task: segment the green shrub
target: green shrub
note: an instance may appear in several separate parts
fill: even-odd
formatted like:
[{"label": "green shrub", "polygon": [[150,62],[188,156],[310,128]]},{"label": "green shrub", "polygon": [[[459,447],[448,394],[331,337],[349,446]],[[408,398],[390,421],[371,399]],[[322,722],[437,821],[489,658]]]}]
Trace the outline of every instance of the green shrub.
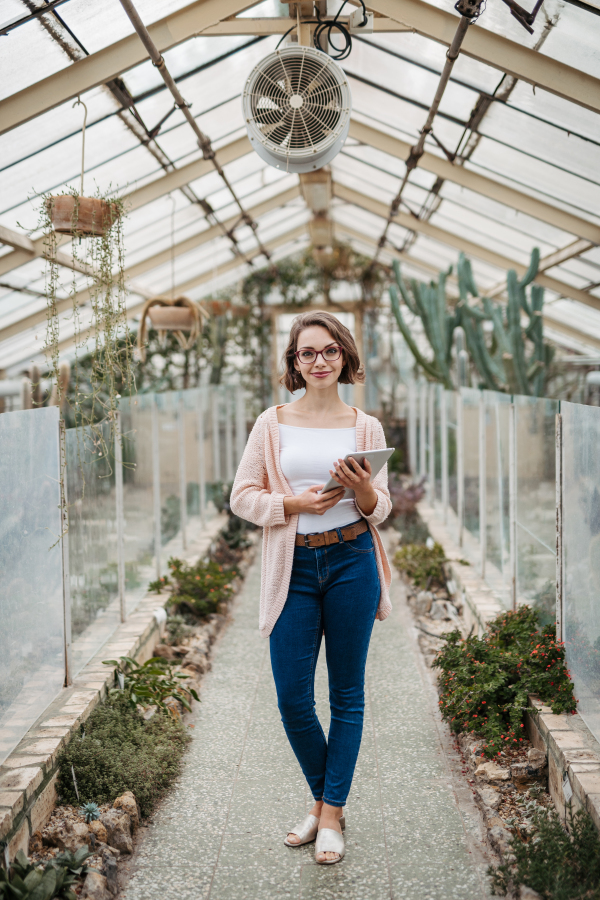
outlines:
[{"label": "green shrub", "polygon": [[445,644],[432,664],[441,670],[440,681],[441,692],[440,707],[442,714],[454,732],[468,731],[480,733],[485,740],[483,751],[486,756],[492,756],[508,745],[512,746],[524,739],[524,717],[530,693],[551,706],[554,713],[575,712],[576,708],[572,683],[565,665],[564,646],[555,640],[555,626],[546,626],[538,632],[538,613],[527,605],[518,610],[501,614],[489,626],[489,631],[480,638],[473,636],[463,639],[458,629],[444,636]]},{"label": "green shrub", "polygon": [[[185,685],[185,681],[189,681],[191,676],[173,672],[173,665],[161,657],[154,657],[141,664],[132,658],[123,655],[119,660],[105,660],[102,664],[115,666],[115,673],[123,677],[124,690],[132,707],[136,708],[138,703],[144,706],[155,706],[172,715],[179,715],[165,703],[169,698],[178,701],[190,712],[191,708],[188,695],[199,701],[199,697],[194,689]],[[119,689],[115,689],[110,695],[118,693]]]},{"label": "green shrub", "polygon": [[169,605],[175,604],[179,612],[190,612],[198,616],[205,616],[216,611],[219,603],[229,599],[233,592],[232,580],[236,575],[236,571],[215,562],[202,562],[189,566],[176,558],[169,558],[168,565],[170,574],[150,584],[149,589],[158,591],[167,586],[173,588]]},{"label": "green shrub", "polygon": [[565,830],[556,812],[538,814],[534,819],[534,835],[526,843],[516,836],[511,839],[508,858],[500,867],[488,869],[493,893],[503,895],[513,886],[527,885],[547,900],[600,900],[600,836],[588,812],[581,810],[574,815],[569,814],[569,833]]},{"label": "green shrub", "polygon": [[431,549],[422,544],[410,544],[400,547],[394,557],[394,563],[397,568],[413,580],[415,586],[426,589],[433,587],[445,587],[446,581],[443,565],[446,561],[444,550],[440,544],[435,543]]},{"label": "green shrub", "polygon": [[[119,692],[93,711],[79,734],[74,737],[59,757],[59,792],[63,800],[74,805],[87,802],[109,803],[128,790],[133,792],[144,816],[149,814],[157,800],[179,774],[182,755],[190,738],[182,722],[159,710],[147,723],[132,706],[125,692]],[[73,782],[71,766],[75,773],[79,794],[77,799]]]}]

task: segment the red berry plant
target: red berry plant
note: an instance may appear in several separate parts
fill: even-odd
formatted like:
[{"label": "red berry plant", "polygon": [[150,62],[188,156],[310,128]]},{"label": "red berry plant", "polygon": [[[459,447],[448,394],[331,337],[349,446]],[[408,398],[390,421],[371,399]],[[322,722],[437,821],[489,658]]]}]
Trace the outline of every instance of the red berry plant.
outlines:
[{"label": "red berry plant", "polygon": [[440,709],[453,731],[478,733],[484,740],[483,752],[488,758],[524,740],[524,720],[529,694],[535,695],[552,708],[552,713],[575,712],[576,706],[573,689],[565,663],[564,645],[556,640],[555,624],[539,628],[538,613],[529,606],[523,606],[516,611],[503,613],[489,624],[489,631],[480,638],[473,636],[462,638],[458,629],[444,636],[445,645],[438,653],[433,665],[441,670],[439,681],[441,690]]}]

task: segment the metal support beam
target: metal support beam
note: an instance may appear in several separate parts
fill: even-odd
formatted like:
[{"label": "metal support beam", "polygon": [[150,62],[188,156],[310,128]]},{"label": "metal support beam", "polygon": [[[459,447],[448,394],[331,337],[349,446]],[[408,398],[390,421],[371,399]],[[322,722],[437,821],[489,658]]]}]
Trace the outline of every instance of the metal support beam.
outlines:
[{"label": "metal support beam", "polygon": [[[425,152],[418,162],[419,167],[441,178],[452,182],[556,227],[560,229],[596,244],[600,244],[600,226],[528,195],[465,167],[455,165],[448,160],[430,153]],[[380,150],[396,158],[406,160],[411,148],[410,144],[363,123],[351,119],[349,135],[356,140]]]},{"label": "metal support beam", "polygon": [[556,515],[556,641],[564,641],[564,630],[563,625],[564,617],[563,608],[564,586],[564,559],[563,536],[563,426],[562,414],[558,412],[555,418],[555,493]]},{"label": "metal support beam", "polygon": [[[404,213],[399,212],[393,221],[410,231],[424,234],[433,239],[486,262],[502,270],[514,269],[520,277],[525,273],[527,267],[519,262],[501,255],[469,240]],[[387,205],[373,198],[338,183],[334,183],[334,196],[366,210],[386,220],[389,210]],[[600,299],[586,292],[551,277],[542,274],[536,277],[535,282],[562,296],[573,299],[596,309],[600,309]]]},{"label": "metal support beam", "polygon": [[115,495],[117,538],[117,559],[118,593],[121,623],[126,621],[125,574],[125,568],[124,527],[125,523],[124,514],[123,469],[121,417],[121,411],[117,409],[115,420],[114,449],[115,483]]},{"label": "metal support beam", "polygon": [[[600,112],[600,80],[580,70],[564,64],[553,58],[533,50],[483,27],[471,27],[468,31],[461,49],[461,53],[528,83],[596,112]],[[422,0],[367,0],[369,8],[424,36],[449,47],[457,28],[457,16]]]},{"label": "metal support beam", "polygon": [[[99,85],[107,82],[149,58],[147,52],[135,32],[123,39],[100,50],[9,97],[0,103],[0,133],[4,133],[33,118]],[[151,38],[161,53],[195,36],[201,35],[209,27],[254,5],[246,0],[199,0],[156,22],[148,28]]]},{"label": "metal support beam", "polygon": [[[203,36],[252,36],[283,35],[290,29],[290,17],[282,17],[248,18],[244,17],[225,20],[216,25],[209,27],[203,32]],[[394,20],[384,17],[375,17],[373,21],[373,33],[395,33],[413,31],[411,27],[403,26]],[[343,25],[347,25],[349,16],[339,16],[338,21]],[[331,21],[333,16],[322,17],[322,22]]]}]

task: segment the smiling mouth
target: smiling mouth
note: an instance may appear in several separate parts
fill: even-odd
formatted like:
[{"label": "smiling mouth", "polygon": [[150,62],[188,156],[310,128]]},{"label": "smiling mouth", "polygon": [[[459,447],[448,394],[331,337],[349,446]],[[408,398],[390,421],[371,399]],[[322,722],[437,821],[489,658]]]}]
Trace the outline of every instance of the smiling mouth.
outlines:
[{"label": "smiling mouth", "polygon": [[311,374],[315,377],[325,377],[332,373],[331,372],[332,371],[326,372],[309,373]]}]

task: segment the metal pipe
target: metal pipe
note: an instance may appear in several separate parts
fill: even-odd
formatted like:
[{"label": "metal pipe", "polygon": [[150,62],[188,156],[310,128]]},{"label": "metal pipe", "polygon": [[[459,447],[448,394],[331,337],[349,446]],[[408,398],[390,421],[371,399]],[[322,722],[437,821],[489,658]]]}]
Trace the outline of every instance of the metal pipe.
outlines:
[{"label": "metal pipe", "polygon": [[69,525],[66,456],[66,426],[62,417],[59,421],[60,480],[61,547],[62,567],[63,613],[64,643],[64,686],[68,687],[73,683],[72,662],[72,638],[69,548]]},{"label": "metal pipe", "polygon": [[464,512],[464,430],[463,399],[460,389],[456,392],[456,436],[457,458],[457,505],[458,527],[458,543],[461,548],[463,544]]},{"label": "metal pipe", "polygon": [[126,620],[125,583],[124,529],[124,510],[123,477],[122,441],[121,418],[121,412],[117,409],[115,417],[114,451],[115,467],[115,493],[117,536],[117,557],[118,591],[121,623]]},{"label": "metal pipe", "polygon": [[[252,229],[255,235],[259,249],[266,259],[270,260],[270,254],[257,235],[257,224],[243,207],[217,158],[210,139],[200,128],[190,110],[190,105],[186,102],[166,66],[164,59],[152,39],[131,0],[120,0],[122,6],[149,55],[153,64],[157,69],[179,108],[194,131],[204,158],[210,160],[227,187],[240,211],[242,221]],[[242,255],[234,238],[215,217],[224,234],[231,239],[237,254]]]},{"label": "metal pipe", "polygon": [[399,209],[403,192],[412,171],[417,165],[424,152],[425,140],[432,131],[433,122],[438,111],[440,103],[448,83],[455,62],[459,55],[460,49],[471,21],[470,17],[462,16],[452,42],[446,54],[446,60],[433,101],[429,110],[425,124],[421,130],[417,144],[412,147],[406,162],[406,170],[396,197],[392,201],[388,218],[382,235],[379,240],[373,262],[377,260],[379,253],[385,245],[389,228]]},{"label": "metal pipe", "polygon": [[517,609],[518,581],[517,575],[518,569],[517,534],[516,526],[517,516],[516,504],[517,500],[517,460],[516,437],[516,406],[513,397],[509,407],[509,427],[508,431],[509,449],[509,546],[511,603],[513,611]]},{"label": "metal pipe", "polygon": [[428,388],[429,394],[428,426],[429,460],[429,499],[432,508],[435,502],[435,394],[437,385],[431,383]]},{"label": "metal pipe", "polygon": [[559,411],[556,415],[555,440],[555,472],[556,522],[556,641],[564,641],[564,617],[563,608],[564,586],[563,524],[563,424],[562,415]]},{"label": "metal pipe", "polygon": [[157,398],[154,394],[152,406],[152,454],[153,488],[154,532],[154,541],[156,576],[158,580],[161,576],[161,508],[160,483],[159,431]]},{"label": "metal pipe", "polygon": [[481,577],[485,580],[487,551],[487,462],[486,458],[487,454],[486,443],[486,415],[485,394],[481,390],[479,401],[479,528],[481,559]]},{"label": "metal pipe", "polygon": [[448,517],[449,495],[449,487],[448,446],[448,427],[447,414],[448,392],[442,388],[442,394],[440,414],[441,446],[441,496],[443,511],[443,519],[444,525],[447,525]]},{"label": "metal pipe", "polygon": [[200,388],[198,396],[197,407],[197,429],[198,463],[199,493],[199,511],[201,527],[205,528],[206,496],[205,446],[204,411],[204,388]]}]

